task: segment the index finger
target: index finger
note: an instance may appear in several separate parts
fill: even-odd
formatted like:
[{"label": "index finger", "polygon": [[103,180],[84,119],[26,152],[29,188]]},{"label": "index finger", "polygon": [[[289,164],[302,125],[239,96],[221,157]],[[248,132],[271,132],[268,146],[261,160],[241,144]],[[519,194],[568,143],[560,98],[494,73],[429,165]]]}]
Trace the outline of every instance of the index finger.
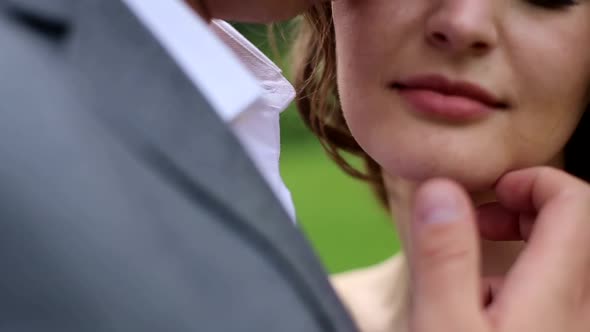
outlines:
[{"label": "index finger", "polygon": [[[504,289],[494,305],[496,310],[508,310],[509,312],[528,304],[530,310],[537,313],[548,313],[568,307],[579,295],[579,287],[585,284],[590,260],[590,185],[561,171],[545,167],[540,167],[509,173],[499,181],[496,189],[498,200],[506,207],[520,213],[536,213],[537,217],[527,246],[508,276]],[[542,319],[532,324],[543,324]]]},{"label": "index finger", "polygon": [[561,196],[578,195],[590,191],[590,187],[587,183],[568,174],[562,171],[548,167],[537,167],[516,171],[507,174],[499,180],[496,186],[496,193],[498,199],[502,205],[512,210],[519,212],[539,212],[551,201]]}]

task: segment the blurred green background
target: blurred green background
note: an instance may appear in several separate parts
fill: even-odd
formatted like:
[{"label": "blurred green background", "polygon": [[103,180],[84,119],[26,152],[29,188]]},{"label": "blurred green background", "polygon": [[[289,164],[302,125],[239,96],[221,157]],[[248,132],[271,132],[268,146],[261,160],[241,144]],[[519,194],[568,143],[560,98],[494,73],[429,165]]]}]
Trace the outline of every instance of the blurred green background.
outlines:
[{"label": "blurred green background", "polygon": [[[292,193],[300,225],[310,240],[329,272],[334,273],[374,264],[383,260],[399,250],[399,244],[391,219],[373,196],[368,185],[353,179],[340,170],[325,154],[317,140],[303,125],[294,106],[294,104],[282,114],[281,121],[282,150],[281,155],[281,170],[283,178]],[[288,67],[289,36],[293,23],[275,27],[275,48],[271,47],[267,26],[236,24],[236,28],[282,67],[288,78],[290,73]]]}]

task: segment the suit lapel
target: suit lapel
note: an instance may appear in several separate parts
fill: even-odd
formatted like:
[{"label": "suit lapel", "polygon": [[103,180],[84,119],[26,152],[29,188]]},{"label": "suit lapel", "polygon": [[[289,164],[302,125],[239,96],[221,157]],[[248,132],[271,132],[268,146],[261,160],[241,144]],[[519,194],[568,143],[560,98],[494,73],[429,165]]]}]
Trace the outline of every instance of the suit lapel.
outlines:
[{"label": "suit lapel", "polygon": [[250,235],[253,243],[280,267],[286,278],[294,283],[308,306],[318,313],[326,331],[351,331],[353,325],[329,284],[322,268],[305,240],[290,222],[288,217],[235,138],[184,74],[121,0],[79,0],[76,11],[72,38],[68,46],[69,60],[80,75],[80,85],[93,98],[97,114],[129,149],[184,194],[218,213],[223,213],[228,226]]}]

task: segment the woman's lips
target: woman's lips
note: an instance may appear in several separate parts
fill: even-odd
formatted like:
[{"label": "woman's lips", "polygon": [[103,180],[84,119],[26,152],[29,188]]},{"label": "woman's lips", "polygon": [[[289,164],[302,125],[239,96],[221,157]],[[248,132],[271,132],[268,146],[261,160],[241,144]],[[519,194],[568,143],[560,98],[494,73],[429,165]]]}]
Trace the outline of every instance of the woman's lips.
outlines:
[{"label": "woman's lips", "polygon": [[476,85],[468,82],[453,82],[439,75],[426,75],[414,77],[392,84],[392,88],[396,90],[406,102],[410,104],[412,110],[421,114],[433,116],[449,120],[472,120],[486,115],[499,110],[504,110],[508,108],[508,104],[502,101],[491,93]]}]

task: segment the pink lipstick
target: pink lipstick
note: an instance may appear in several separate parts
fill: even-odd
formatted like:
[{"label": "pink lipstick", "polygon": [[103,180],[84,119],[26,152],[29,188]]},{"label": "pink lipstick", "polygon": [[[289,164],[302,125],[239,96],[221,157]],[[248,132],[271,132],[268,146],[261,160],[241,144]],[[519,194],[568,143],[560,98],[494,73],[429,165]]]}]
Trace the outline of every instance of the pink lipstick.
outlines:
[{"label": "pink lipstick", "polygon": [[409,78],[401,81],[395,82],[392,86],[412,108],[415,111],[424,115],[429,115],[448,120],[464,121],[477,119],[487,115],[495,111],[508,109],[509,105],[483,88],[473,83],[458,81],[453,82],[440,75],[424,75]]}]

